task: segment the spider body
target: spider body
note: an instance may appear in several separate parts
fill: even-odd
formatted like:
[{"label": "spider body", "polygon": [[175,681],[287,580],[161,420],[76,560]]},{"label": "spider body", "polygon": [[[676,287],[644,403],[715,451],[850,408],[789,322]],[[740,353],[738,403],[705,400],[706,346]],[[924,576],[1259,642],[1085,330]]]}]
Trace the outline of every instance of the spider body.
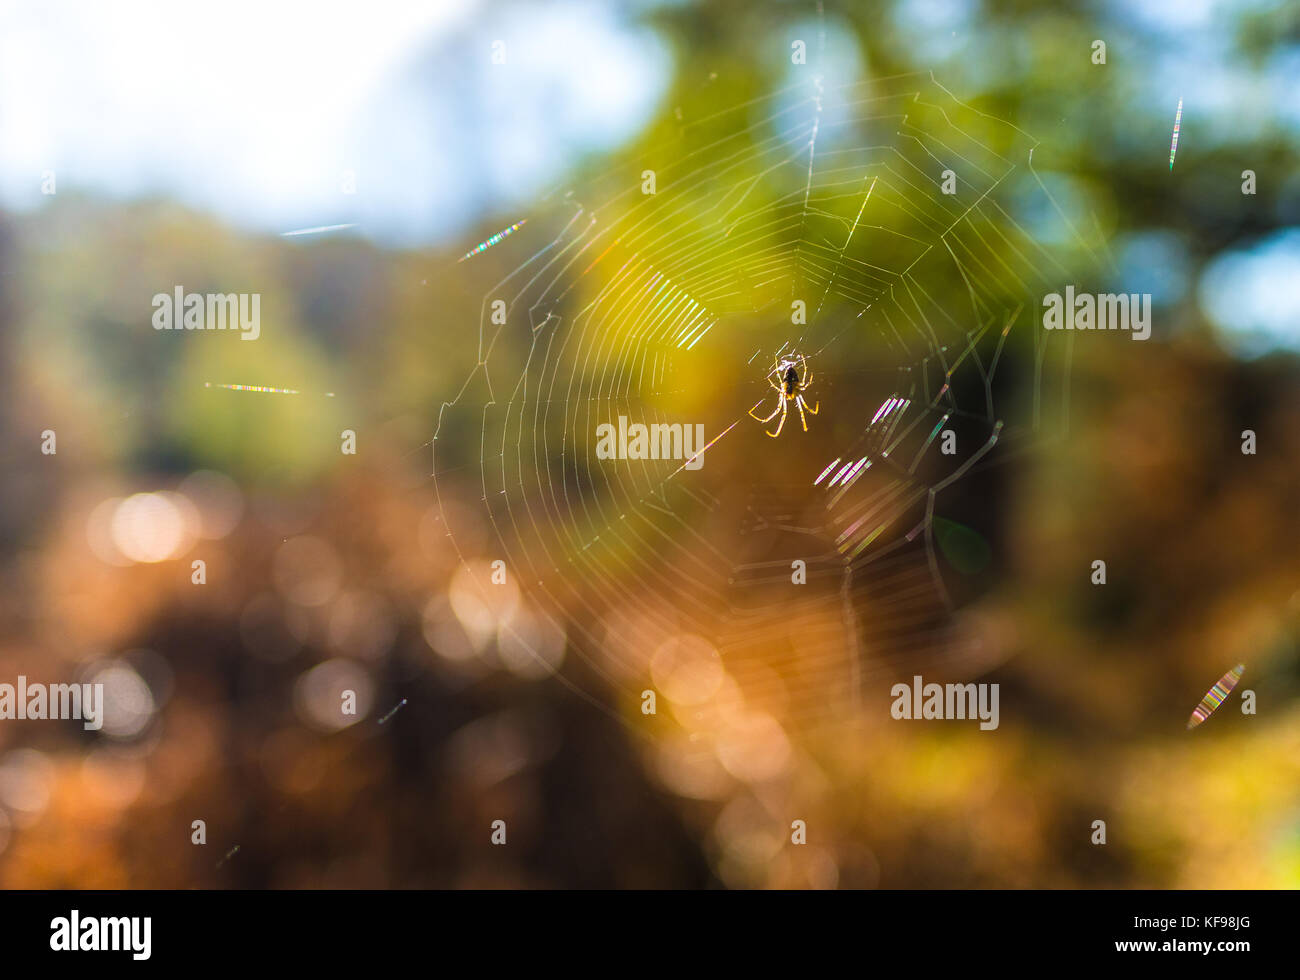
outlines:
[{"label": "spider body", "polygon": [[780,414],[780,419],[775,431],[766,431],[769,436],[774,438],[780,435],[787,417],[790,402],[794,402],[799,412],[803,431],[808,431],[805,413],[816,415],[820,404],[810,405],[804,400],[803,393],[812,385],[812,375],[808,368],[805,356],[792,352],[783,357],[778,352],[766,379],[778,395],[777,406],[767,417],[761,418],[751,409],[749,414],[758,421],[767,423]]}]

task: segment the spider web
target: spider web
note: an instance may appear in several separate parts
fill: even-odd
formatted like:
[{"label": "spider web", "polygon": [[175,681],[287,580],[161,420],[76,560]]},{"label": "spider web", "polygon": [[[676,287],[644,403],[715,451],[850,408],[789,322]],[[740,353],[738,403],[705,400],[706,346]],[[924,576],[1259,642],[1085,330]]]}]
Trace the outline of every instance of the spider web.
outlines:
[{"label": "spider web", "polygon": [[[819,80],[680,125],[675,139],[548,200],[507,243],[522,261],[485,292],[476,348],[463,385],[442,407],[434,440],[434,479],[450,539],[488,604],[494,592],[484,562],[500,558],[538,616],[567,633],[571,662],[563,680],[623,718],[651,688],[691,730],[710,724],[803,726],[848,716],[912,671],[937,670],[952,678],[988,668],[958,615],[971,578],[955,570],[945,542],[970,530],[944,517],[946,501],[957,500],[975,520],[1004,506],[981,476],[1013,444],[1025,445],[1064,424],[1070,342],[1040,327],[1041,298],[1067,279],[1058,243],[1081,243],[1031,166],[1035,141],[1016,128],[962,104],[926,73],[825,90]],[[679,459],[600,459],[597,426],[630,424],[702,426],[709,446],[692,470]],[[779,439],[758,422],[776,403],[766,375],[780,351],[804,354],[813,379],[804,397],[819,409],[804,432],[793,406]],[[528,650],[532,628],[515,632],[502,628]],[[794,584],[796,560],[806,563],[806,584]]]}]

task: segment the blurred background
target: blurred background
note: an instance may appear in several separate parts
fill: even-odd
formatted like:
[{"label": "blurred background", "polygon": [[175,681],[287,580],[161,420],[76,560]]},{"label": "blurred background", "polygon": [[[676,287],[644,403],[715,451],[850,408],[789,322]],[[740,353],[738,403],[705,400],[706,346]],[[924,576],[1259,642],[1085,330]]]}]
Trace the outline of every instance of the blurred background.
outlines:
[{"label": "blurred background", "polygon": [[[0,720],[0,884],[7,888],[246,887],[1295,887],[1300,884],[1300,513],[1300,388],[1300,8],[1283,2],[1109,2],[1061,12],[1045,5],[944,0],[902,3],[375,3],[362,10],[293,3],[0,4],[0,681],[103,682],[110,703],[101,732],[70,722]],[[683,122],[721,116],[730,142],[769,138],[739,106],[927,71],[963,104],[1033,135],[1046,186],[1076,224],[1062,249],[1086,251],[1090,281],[1153,296],[1156,325],[1149,343],[1078,343],[1050,394],[1069,405],[1069,423],[951,491],[946,510],[976,530],[990,557],[952,588],[961,633],[983,652],[959,677],[1001,684],[1001,727],[889,722],[886,684],[861,710],[809,718],[798,659],[761,664],[763,709],[704,723],[687,711],[641,714],[638,677],[622,687],[602,612],[568,605],[553,623],[526,584],[493,608],[476,584],[500,549],[477,481],[480,429],[438,422],[473,370],[486,295],[545,242],[519,234],[458,265],[475,244],[613,171],[631,188]],[[149,298],[175,287],[261,294],[262,337],[153,331]],[[1259,713],[1243,716],[1235,699],[1194,732],[1182,727],[1205,689],[1238,661]],[[791,65],[791,40],[808,39],[810,73]],[[1184,104],[1175,166],[1167,150],[1179,99]],[[495,355],[523,359],[529,348],[507,335]],[[229,391],[218,384],[268,385],[300,394]],[[357,715],[338,714],[339,690],[357,692]],[[1094,558],[1109,563],[1104,590],[1088,581]],[[791,821],[807,822],[808,844],[790,845]],[[490,844],[495,819],[509,824],[508,846]],[[339,453],[341,430],[357,432],[358,453]],[[432,478],[433,433],[449,469]],[[954,280],[934,295],[958,303],[965,287]],[[902,649],[890,652],[898,679],[911,675]],[[827,703],[839,699],[843,677],[826,677]],[[1093,820],[1107,821],[1107,844],[1093,845]],[[1244,429],[1257,434],[1257,454],[1241,454]]]}]

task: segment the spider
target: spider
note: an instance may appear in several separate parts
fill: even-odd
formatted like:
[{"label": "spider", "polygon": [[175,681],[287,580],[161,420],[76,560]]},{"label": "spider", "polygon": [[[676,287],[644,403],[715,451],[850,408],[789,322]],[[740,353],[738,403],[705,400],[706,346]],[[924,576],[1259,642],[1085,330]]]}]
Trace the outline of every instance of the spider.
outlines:
[{"label": "spider", "polygon": [[792,352],[782,358],[779,352],[774,358],[774,367],[768,372],[767,381],[778,394],[778,406],[765,418],[758,417],[751,407],[749,415],[762,423],[767,423],[779,413],[781,417],[775,432],[765,432],[774,438],[780,435],[786,420],[789,402],[793,400],[799,410],[803,431],[808,432],[805,410],[810,414],[818,415],[819,403],[815,406],[808,405],[801,394],[812,384],[812,373],[807,369],[806,359],[803,355]]}]

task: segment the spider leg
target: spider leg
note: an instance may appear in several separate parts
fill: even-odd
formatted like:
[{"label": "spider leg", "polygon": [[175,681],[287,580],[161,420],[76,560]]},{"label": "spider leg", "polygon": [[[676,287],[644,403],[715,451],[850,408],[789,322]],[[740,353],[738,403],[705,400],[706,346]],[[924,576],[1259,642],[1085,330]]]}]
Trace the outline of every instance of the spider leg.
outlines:
[{"label": "spider leg", "polygon": [[781,417],[775,432],[767,432],[768,435],[774,438],[779,436],[783,428],[787,415],[787,404],[784,398],[780,401]]},{"label": "spider leg", "polygon": [[816,407],[810,405],[803,400],[802,395],[799,396],[799,401],[807,410],[809,414],[817,415],[819,408],[819,401]]},{"label": "spider leg", "polygon": [[779,402],[777,406],[771,414],[764,418],[759,418],[754,412],[752,408],[750,409],[749,414],[755,419],[763,423],[769,422],[780,410],[780,406]]},{"label": "spider leg", "polygon": [[808,431],[806,419],[804,412],[804,405],[802,396],[796,396],[796,405],[798,407],[804,432]]}]

